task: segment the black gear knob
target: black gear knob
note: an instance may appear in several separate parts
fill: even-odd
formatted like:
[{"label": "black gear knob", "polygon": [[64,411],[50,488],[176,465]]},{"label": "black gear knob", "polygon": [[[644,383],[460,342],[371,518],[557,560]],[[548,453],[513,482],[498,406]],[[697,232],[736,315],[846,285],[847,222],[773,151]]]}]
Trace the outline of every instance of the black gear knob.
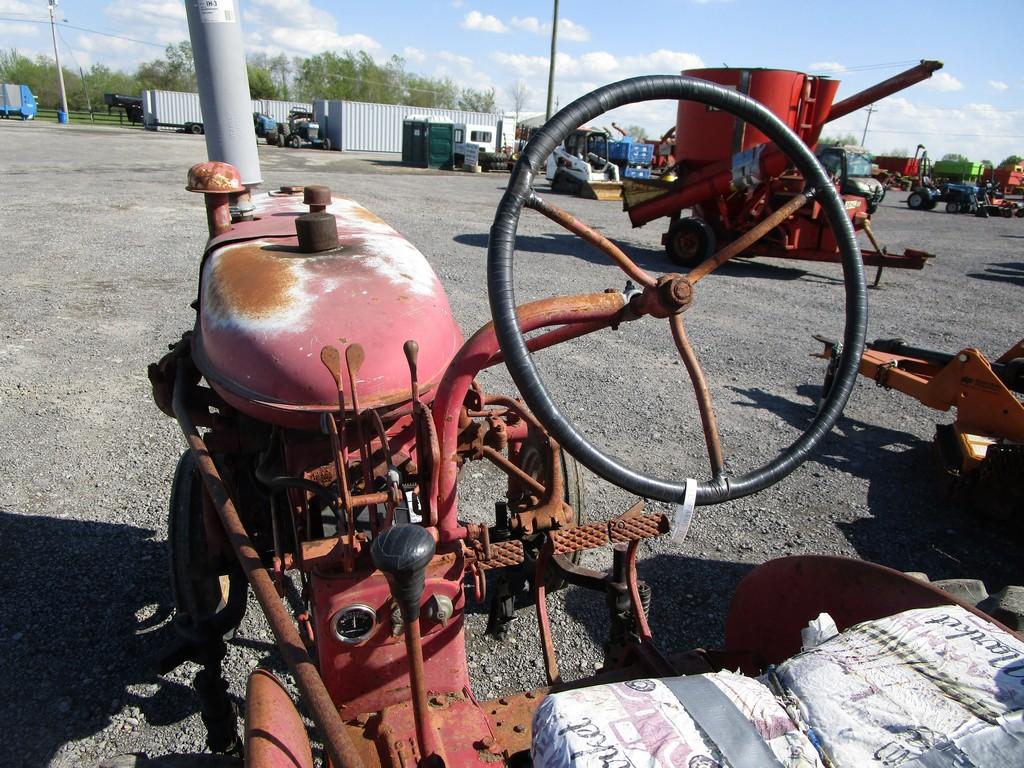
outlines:
[{"label": "black gear knob", "polygon": [[380,533],[373,542],[371,553],[374,565],[387,576],[393,597],[407,622],[419,619],[419,610],[425,582],[425,568],[435,554],[435,543],[430,533],[419,525],[406,524],[394,526]]}]

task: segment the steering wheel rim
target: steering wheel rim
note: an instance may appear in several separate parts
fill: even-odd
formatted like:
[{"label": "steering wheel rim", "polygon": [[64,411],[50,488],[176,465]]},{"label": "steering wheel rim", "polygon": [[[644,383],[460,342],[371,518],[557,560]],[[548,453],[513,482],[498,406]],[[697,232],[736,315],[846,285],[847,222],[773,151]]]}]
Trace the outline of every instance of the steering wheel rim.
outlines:
[{"label": "steering wheel rim", "polygon": [[717,503],[755,493],[780,480],[799,466],[836,423],[854,387],[866,334],[867,304],[863,265],[852,224],[839,195],[807,145],[765,107],[746,96],[707,81],[689,77],[661,75],[634,78],[607,85],[577,99],[550,118],[528,144],[515,168],[497,209],[488,242],[488,296],[497,339],[509,371],[528,407],[563,448],[598,476],[641,497],[675,503],[683,501],[688,483],[666,480],[640,473],[594,446],[558,408],[550,396],[528,350],[517,321],[513,277],[514,246],[519,216],[547,157],[573,130],[610,110],[632,103],[658,99],[693,100],[728,112],[760,129],[797,166],[823,209],[841,252],[845,291],[844,354],[833,387],[814,420],[800,436],[769,463],[736,477],[723,476],[697,483],[695,504],[702,505]]}]

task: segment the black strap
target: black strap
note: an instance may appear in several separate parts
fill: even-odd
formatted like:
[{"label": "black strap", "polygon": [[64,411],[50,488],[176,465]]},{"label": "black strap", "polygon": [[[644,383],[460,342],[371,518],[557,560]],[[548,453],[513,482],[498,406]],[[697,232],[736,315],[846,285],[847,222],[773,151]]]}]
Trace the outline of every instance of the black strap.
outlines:
[{"label": "black strap", "polygon": [[782,764],[768,746],[755,727],[726,695],[706,677],[693,675],[674,678],[663,678],[662,682],[672,691],[689,715],[707,736],[732,768],[782,768]]}]

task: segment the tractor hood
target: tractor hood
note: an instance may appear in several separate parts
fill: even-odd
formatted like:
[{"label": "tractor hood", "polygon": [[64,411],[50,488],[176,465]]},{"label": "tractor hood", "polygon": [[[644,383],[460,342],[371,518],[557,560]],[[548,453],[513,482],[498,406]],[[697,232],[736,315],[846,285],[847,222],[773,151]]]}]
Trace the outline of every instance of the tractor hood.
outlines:
[{"label": "tractor hood", "polygon": [[[320,253],[301,253],[295,233],[295,218],[309,211],[298,195],[254,196],[256,220],[234,224],[227,233],[210,241],[201,271],[199,311],[193,345],[194,358],[206,379],[230,404],[249,415],[283,425],[315,428],[321,412],[337,409],[337,388],[320,357],[323,346],[331,345],[343,352],[351,344],[361,344],[367,356],[357,378],[357,392],[362,409],[400,405],[410,399],[410,376],[402,344],[411,338],[419,343],[419,380],[426,399],[463,341],[442,286],[424,256],[386,223],[353,201],[335,198],[326,210],[336,218],[340,246]],[[346,407],[351,405],[351,387],[345,374]]]}]

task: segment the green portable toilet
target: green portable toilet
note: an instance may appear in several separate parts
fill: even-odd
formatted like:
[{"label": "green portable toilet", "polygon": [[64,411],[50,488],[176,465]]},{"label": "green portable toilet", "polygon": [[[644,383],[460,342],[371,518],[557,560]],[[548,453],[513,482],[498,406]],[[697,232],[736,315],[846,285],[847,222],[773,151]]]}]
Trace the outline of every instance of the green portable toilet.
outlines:
[{"label": "green portable toilet", "polygon": [[451,168],[454,154],[454,129],[451,123],[434,122],[419,118],[411,118],[403,120],[402,163],[419,167],[442,168]]}]

